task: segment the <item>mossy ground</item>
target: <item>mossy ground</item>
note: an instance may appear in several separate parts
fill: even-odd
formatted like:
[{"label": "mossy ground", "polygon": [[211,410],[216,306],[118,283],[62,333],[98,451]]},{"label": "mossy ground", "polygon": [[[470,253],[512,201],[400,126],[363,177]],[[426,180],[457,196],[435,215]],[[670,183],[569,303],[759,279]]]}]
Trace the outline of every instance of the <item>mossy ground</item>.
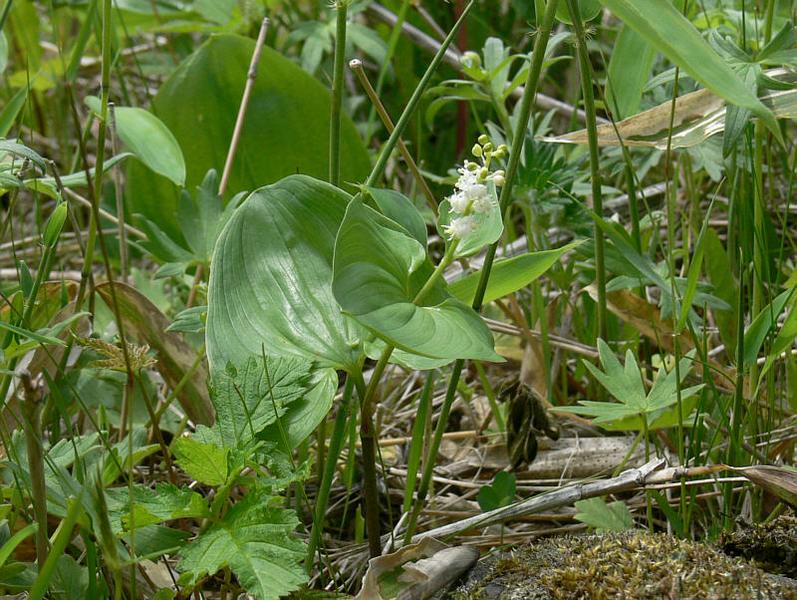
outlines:
[{"label": "mossy ground", "polygon": [[778,517],[770,522],[743,527],[736,531],[723,537],[720,541],[720,546],[726,554],[747,558],[765,570],[797,579],[797,517],[793,512]]},{"label": "mossy ground", "polygon": [[515,600],[596,598],[661,599],[760,599],[797,599],[797,585],[793,580],[768,574],[745,559],[728,556],[717,548],[664,535],[635,530],[630,532],[554,537],[516,549],[472,575],[464,585],[448,596],[449,600]]}]

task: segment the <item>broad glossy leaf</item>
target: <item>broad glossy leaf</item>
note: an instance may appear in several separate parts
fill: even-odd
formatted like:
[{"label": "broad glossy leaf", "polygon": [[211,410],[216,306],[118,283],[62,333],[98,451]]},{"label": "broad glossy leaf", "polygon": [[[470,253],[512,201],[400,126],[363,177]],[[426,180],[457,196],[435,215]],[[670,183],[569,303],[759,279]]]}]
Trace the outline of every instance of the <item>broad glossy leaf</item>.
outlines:
[{"label": "broad glossy leaf", "polygon": [[211,369],[222,368],[228,363],[241,364],[253,355],[289,355],[314,360],[322,367],[350,370],[358,366],[362,352],[359,346],[363,330],[343,315],[332,293],[332,269],[335,238],[351,196],[322,181],[299,175],[286,178],[251,194],[234,213],[219,237],[212,258],[209,287],[206,343]]},{"label": "broad glossy leaf", "polygon": [[[496,261],[493,266],[483,302],[488,303],[521,289],[537,279],[556,263],[566,253],[582,243],[575,242],[557,249],[529,253],[506,259]],[[457,298],[468,304],[472,304],[481,274],[476,272],[467,275],[449,284],[449,291]]]},{"label": "broad glossy leaf", "polygon": [[496,361],[503,360],[494,352],[492,336],[480,318],[470,307],[448,295],[441,281],[416,305],[414,300],[433,270],[426,254],[426,249],[401,226],[368,207],[355,198],[349,205],[337,236],[335,250],[333,292],[343,310],[385,342],[405,351],[428,357],[452,360],[462,358]]},{"label": "broad glossy leaf", "polygon": [[[186,166],[182,152],[176,139],[160,119],[150,112],[140,108],[116,106],[115,111],[116,125],[119,136],[127,148],[145,165],[153,171],[169,179],[177,185],[185,184]],[[100,112],[100,100],[95,97],[88,97],[85,102],[96,113]]]},{"label": "broad glossy leaf", "polygon": [[670,1],[654,0],[599,0],[628,26],[636,31],[655,48],[709,90],[733,104],[748,109],[764,120],[772,131],[777,133],[777,125],[773,114],[739,78],[724,59],[714,51],[688,19]]},{"label": "broad glossy leaf", "polygon": [[422,216],[410,199],[397,191],[370,187],[366,187],[367,192],[373,200],[378,210],[388,218],[403,226],[422,246],[426,247],[428,242],[426,224]]},{"label": "broad glossy leaf", "polygon": [[[329,93],[325,86],[292,62],[267,46],[263,51],[241,139],[228,186],[228,198],[244,190],[253,190],[292,174],[300,173],[322,178],[328,175]],[[153,100],[152,110],[172,132],[182,149],[187,168],[185,186],[191,190],[200,183],[211,167],[222,173],[254,46],[254,40],[232,35],[219,35],[212,37],[181,64],[163,85]],[[156,176],[139,165],[131,164],[127,188],[131,209],[154,221],[173,238],[178,237],[176,211],[180,197],[178,188],[164,178]],[[365,179],[370,169],[368,155],[350,119],[343,115],[341,138],[341,181],[356,183]]]}]

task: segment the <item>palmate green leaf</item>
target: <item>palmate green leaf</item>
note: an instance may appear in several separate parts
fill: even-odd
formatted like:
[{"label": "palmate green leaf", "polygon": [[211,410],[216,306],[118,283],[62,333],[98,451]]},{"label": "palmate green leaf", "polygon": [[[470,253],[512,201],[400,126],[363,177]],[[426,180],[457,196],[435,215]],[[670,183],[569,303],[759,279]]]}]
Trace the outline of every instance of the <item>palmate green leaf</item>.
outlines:
[{"label": "palmate green leaf", "polygon": [[[150,112],[141,108],[116,106],[115,109],[116,125],[119,137],[131,152],[145,165],[153,171],[169,179],[177,185],[181,186],[185,183],[186,169],[185,161],[180,147],[176,139],[160,119]],[[95,97],[87,97],[85,102],[95,113],[99,114],[101,107],[99,99]]]},{"label": "palmate green leaf", "polygon": [[213,371],[229,363],[242,365],[252,356],[261,354],[294,356],[314,361],[322,368],[350,370],[358,368],[362,353],[360,346],[363,330],[353,321],[343,315],[332,293],[332,269],[335,238],[351,196],[324,182],[305,176],[290,176],[272,185],[253,192],[234,213],[219,237],[212,258],[209,286],[206,342],[209,362]]},{"label": "palmate green leaf", "polygon": [[441,280],[417,306],[413,301],[433,271],[424,247],[401,226],[354,199],[349,205],[337,236],[334,261],[333,292],[342,309],[385,342],[405,351],[428,357],[452,360],[460,358],[494,361],[503,360],[494,352],[492,336],[480,317],[468,306],[448,295]]},{"label": "palmate green leaf", "polygon": [[576,513],[575,518],[579,521],[595,528],[600,531],[624,531],[633,528],[634,524],[633,517],[624,502],[617,501],[607,504],[604,499],[598,497],[575,502]]},{"label": "palmate green leaf", "polygon": [[[270,184],[297,172],[325,179],[328,173],[329,149],[329,90],[293,62],[267,46],[262,51],[260,71],[254,85],[246,121],[231,174],[228,189],[229,196]],[[153,110],[174,135],[182,150],[186,163],[185,188],[192,189],[200,183],[210,168],[222,173],[255,43],[252,39],[234,35],[214,35],[180,65],[160,88],[152,103]],[[172,238],[178,238],[177,208],[180,201],[180,190],[167,179],[153,174],[139,164],[132,163],[129,170],[126,190],[132,213],[138,213],[155,222]],[[341,134],[341,182],[363,181],[370,169],[368,154],[350,118],[344,113]]]},{"label": "palmate green leaf", "polygon": [[[483,300],[485,304],[515,292],[525,287],[540,277],[557,262],[567,252],[573,249],[583,242],[578,241],[556,249],[528,253],[506,259],[496,261],[493,266]],[[449,284],[449,291],[457,298],[467,304],[471,304],[476,292],[481,273],[475,272],[458,279]]]},{"label": "palmate green leaf", "polygon": [[774,115],[737,76],[726,61],[716,53],[695,28],[681,13],[672,2],[659,0],[599,0],[628,26],[638,32],[646,41],[705,87],[730,103],[749,110],[763,120],[779,140],[781,136]]},{"label": "palmate green leaf", "polygon": [[180,578],[180,584],[194,587],[204,576],[213,574],[227,565],[245,589],[260,600],[275,600],[297,589],[308,580],[301,563],[304,559],[305,545],[293,537],[292,533],[299,522],[294,512],[274,506],[273,502],[282,503],[282,499],[273,500],[256,491],[250,491],[241,502],[234,505],[224,516],[222,520],[213,525],[180,551],[181,558],[178,569],[184,573]]},{"label": "palmate green leaf", "polygon": [[[657,376],[650,390],[646,393],[638,363],[630,349],[626,354],[625,365],[622,365],[606,343],[599,338],[598,346],[603,372],[588,361],[584,361],[585,367],[618,402],[579,401],[577,406],[557,407],[553,411],[584,415],[594,417],[594,423],[604,425],[608,430],[622,431],[663,428],[675,426],[679,421],[677,411],[670,410],[678,401],[678,380],[676,370],[666,371],[663,367],[659,369]],[[690,400],[702,389],[703,384],[681,389],[682,419],[688,418],[698,403]],[[695,355],[694,349],[679,362],[680,384],[684,382],[690,371]]]}]

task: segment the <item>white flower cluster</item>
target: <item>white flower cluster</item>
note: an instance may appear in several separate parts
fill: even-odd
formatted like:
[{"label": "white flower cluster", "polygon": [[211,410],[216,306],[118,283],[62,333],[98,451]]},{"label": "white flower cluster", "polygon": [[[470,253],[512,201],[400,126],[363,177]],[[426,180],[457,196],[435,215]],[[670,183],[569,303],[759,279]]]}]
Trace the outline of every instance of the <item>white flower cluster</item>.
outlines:
[{"label": "white flower cluster", "polygon": [[501,169],[490,173],[490,164],[493,159],[503,158],[507,152],[506,146],[502,144],[495,150],[486,135],[482,135],[472,150],[474,157],[481,159],[482,165],[472,161],[465,161],[464,166],[458,169],[460,176],[455,186],[456,190],[448,199],[452,216],[457,215],[443,229],[450,239],[461,239],[477,229],[479,222],[474,215],[489,213],[495,206],[495,200],[487,185],[491,182],[498,188],[504,185],[504,173]]}]

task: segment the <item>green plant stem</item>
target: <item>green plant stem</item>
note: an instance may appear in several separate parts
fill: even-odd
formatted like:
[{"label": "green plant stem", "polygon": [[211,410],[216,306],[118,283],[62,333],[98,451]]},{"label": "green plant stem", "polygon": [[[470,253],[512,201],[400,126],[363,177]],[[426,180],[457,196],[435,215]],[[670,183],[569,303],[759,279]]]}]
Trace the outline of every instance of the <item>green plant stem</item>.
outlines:
[{"label": "green plant stem", "polygon": [[0,32],[2,32],[6,21],[13,3],[13,0],[7,0],[3,8],[3,10],[0,14]]},{"label": "green plant stem", "polygon": [[[395,347],[388,344],[384,349],[373,371],[366,390],[358,389],[358,394],[361,399],[361,419],[360,432],[363,461],[363,472],[367,534],[371,557],[379,556],[381,552],[378,497],[376,478],[376,434],[373,420],[374,410],[374,400],[377,388]],[[434,287],[454,258],[460,240],[455,239],[449,245],[443,258],[412,302],[417,306]]]},{"label": "green plant stem", "polygon": [[340,182],[340,145],[341,111],[343,92],[348,9],[348,0],[338,0],[335,4],[337,10],[333,84],[332,89],[330,127],[329,181],[333,185],[338,186]]},{"label": "green plant stem", "polygon": [[450,265],[453,260],[460,241],[459,239],[453,239],[449,245],[444,256],[431,275],[413,300],[413,304],[419,305],[442,277],[446,268]]},{"label": "green plant stem", "polygon": [[305,564],[306,572],[311,570],[314,556],[320,542],[333,479],[335,472],[335,468],[345,440],[346,426],[349,417],[351,401],[354,387],[354,379],[350,376],[346,381],[342,401],[339,406],[336,417],[333,431],[324,465],[323,474],[316,500],[314,516]]},{"label": "green plant stem", "polygon": [[69,503],[68,511],[65,519],[61,521],[54,535],[52,549],[31,588],[28,596],[29,600],[42,600],[49,587],[50,582],[54,574],[58,561],[63,554],[72,536],[73,530],[79,518],[83,512],[81,499],[72,499]]},{"label": "green plant stem", "polygon": [[433,370],[428,372],[423,388],[419,396],[418,406],[413,425],[409,455],[407,461],[407,474],[402,509],[402,513],[406,513],[410,510],[417,481],[418,469],[424,444],[434,387],[435,372]]},{"label": "green plant stem", "polygon": [[413,115],[434,74],[442,61],[446,52],[476,1],[471,0],[467,5],[436,53],[420,81],[416,87],[398,121],[394,130],[382,149],[375,165],[365,184],[374,187],[383,174],[390,156],[401,138]]},{"label": "green plant stem", "polygon": [[[593,208],[597,218],[603,219],[600,166],[596,112],[594,99],[592,71],[584,29],[577,0],[566,0],[575,31],[585,114],[585,122],[588,136]],[[606,339],[607,333],[606,272],[605,265],[604,234],[596,224],[594,231],[597,301],[597,338]]]},{"label": "green plant stem", "polygon": [[48,556],[49,546],[47,531],[47,504],[44,465],[42,450],[43,437],[41,416],[42,412],[40,393],[34,388],[29,374],[23,373],[22,378],[25,395],[24,403],[27,426],[24,431],[28,458],[29,475],[31,480],[31,497],[34,516],[38,526],[36,534],[36,558],[38,567],[41,571]]},{"label": "green plant stem", "polygon": [[[362,459],[363,481],[363,490],[367,536],[370,556],[375,557],[381,555],[379,507],[378,489],[376,475],[376,441],[372,402],[367,401],[368,393],[361,372],[349,374],[353,377],[360,399],[360,432]],[[388,346],[380,358],[372,375],[369,389],[374,389],[375,383],[387,364],[389,357],[388,348],[392,353],[392,348]]]},{"label": "green plant stem", "polygon": [[93,208],[90,212],[86,250],[80,285],[77,296],[75,312],[80,311],[85,301],[87,284],[90,279],[96,242],[98,225],[96,216],[102,196],[102,183],[104,171],[105,147],[107,133],[108,115],[108,106],[110,94],[110,74],[112,61],[111,52],[111,36],[112,0],[103,0],[102,25],[101,106],[101,111],[98,130],[94,181]]},{"label": "green plant stem", "polygon": [[[549,0],[530,56],[530,66],[522,98],[505,177],[505,184],[501,191],[499,203],[503,215],[511,200],[513,188],[524,146],[534,99],[536,95],[542,70],[544,55],[552,28],[558,0]],[[409,519],[405,536],[405,543],[412,538],[431,483],[436,458],[465,361],[460,359],[454,363],[446,394],[428,454],[412,514]],[[480,311],[500,239],[491,245],[486,254],[472,306],[476,311]]]},{"label": "green plant stem", "polygon": [[[398,12],[396,22],[392,29],[388,41],[386,53],[377,78],[377,83],[375,92],[377,97],[381,94],[386,76],[391,62],[398,44],[403,25],[406,19],[411,0],[404,0]],[[365,141],[366,145],[370,142],[372,135],[372,131],[374,119],[374,111],[379,109],[374,105],[371,106],[366,125],[366,137]],[[387,132],[390,133],[389,127]]]},{"label": "green plant stem", "polygon": [[427,459],[424,464],[423,474],[419,485],[415,503],[407,524],[404,541],[405,545],[410,542],[417,526],[417,522],[429,491],[437,456],[456,393],[460,377],[465,361],[459,358],[454,365],[444,400],[427,455]]},{"label": "green plant stem", "polygon": [[[395,128],[391,118],[379,97],[376,91],[371,84],[367,76],[360,60],[356,59],[349,62],[350,69],[354,72],[366,94],[379,115],[388,133],[391,134]],[[427,200],[427,204],[437,213],[438,206],[437,202],[429,186],[411,155],[406,145],[403,140],[398,139],[398,148],[408,168],[412,174]]]}]

